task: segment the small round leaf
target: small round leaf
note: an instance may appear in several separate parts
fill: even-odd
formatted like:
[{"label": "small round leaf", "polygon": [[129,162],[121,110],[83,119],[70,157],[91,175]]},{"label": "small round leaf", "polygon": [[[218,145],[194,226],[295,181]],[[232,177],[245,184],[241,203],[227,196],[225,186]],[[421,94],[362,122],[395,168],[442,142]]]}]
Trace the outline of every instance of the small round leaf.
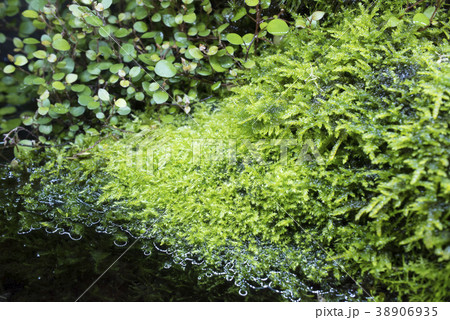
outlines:
[{"label": "small round leaf", "polygon": [[170,78],[176,75],[177,70],[176,69],[171,62],[170,62],[166,60],[160,60],[155,66],[155,73],[160,76],[163,77]]},{"label": "small round leaf", "polygon": [[60,51],[67,51],[70,49],[70,45],[69,44],[65,39],[60,38],[55,40],[54,40],[52,44],[53,48]]},{"label": "small round leaf", "polygon": [[235,33],[231,33],[227,34],[226,38],[231,44],[235,45],[239,45],[243,44],[243,40],[241,36]]},{"label": "small round leaf", "polygon": [[26,57],[22,55],[19,55],[15,57],[14,65],[15,64],[17,66],[22,66],[28,63],[28,61]]},{"label": "small round leaf", "polygon": [[321,19],[322,19],[325,14],[325,12],[321,11],[318,11],[314,12],[311,16],[311,20],[317,21]]},{"label": "small round leaf", "polygon": [[127,106],[123,107],[120,107],[117,111],[119,115],[128,115],[131,111],[131,109]]},{"label": "small round leaf", "polygon": [[285,21],[284,21],[280,19],[274,19],[268,23],[267,30],[270,34],[278,36],[287,34],[289,30],[289,28]]},{"label": "small round leaf", "polygon": [[6,74],[10,74],[14,72],[16,68],[12,65],[8,65],[4,67],[3,72]]},{"label": "small round leaf", "polygon": [[134,22],[133,28],[138,32],[143,33],[147,32],[148,28],[148,26],[143,21],[139,21],[135,23]]},{"label": "small round leaf", "polygon": [[153,98],[157,104],[161,104],[166,102],[169,98],[169,96],[167,92],[163,91],[158,91],[153,94]]},{"label": "small round leaf", "polygon": [[125,99],[121,98],[117,99],[115,102],[115,106],[119,108],[123,108],[127,106],[127,103]]},{"label": "small round leaf", "polygon": [[110,97],[109,93],[104,89],[102,88],[98,90],[98,97],[103,101],[109,101]]}]

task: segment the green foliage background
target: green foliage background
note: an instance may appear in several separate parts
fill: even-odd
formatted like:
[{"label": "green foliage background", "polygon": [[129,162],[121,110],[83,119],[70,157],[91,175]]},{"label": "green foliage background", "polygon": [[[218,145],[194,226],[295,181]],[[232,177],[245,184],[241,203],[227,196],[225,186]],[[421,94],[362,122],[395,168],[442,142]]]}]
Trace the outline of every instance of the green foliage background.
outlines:
[{"label": "green foliage background", "polygon": [[[86,226],[95,223],[100,232],[111,233],[118,244],[140,235],[145,249],[156,243],[170,253],[174,263],[182,266],[192,261],[202,261],[201,276],[216,275],[234,282],[243,295],[252,288],[268,288],[291,300],[310,300],[322,297],[327,300],[430,301],[448,301],[450,248],[449,215],[450,181],[448,175],[450,148],[449,130],[449,17],[445,4],[430,27],[426,25],[434,11],[424,4],[405,14],[403,1],[387,1],[373,6],[344,1],[294,2],[289,2],[294,28],[282,39],[272,39],[280,45],[265,48],[259,57],[253,57],[256,66],[244,71],[236,70],[227,86],[233,94],[220,90],[226,97],[220,101],[209,100],[196,104],[191,117],[163,107],[137,109],[133,120],[111,123],[122,127],[107,128],[94,122],[78,124],[69,139],[75,138],[75,145],[51,148],[36,153],[30,182],[20,189],[26,205],[19,222],[23,230],[41,227],[53,229],[63,226],[75,237],[84,234]],[[312,11],[322,9],[329,14],[322,27],[308,18]],[[15,152],[23,167],[30,156],[29,148],[19,146]],[[286,162],[280,161],[281,141],[290,141]],[[130,107],[135,94],[116,86]],[[259,159],[250,151],[248,142],[259,143]],[[313,161],[297,162],[298,158],[305,155],[305,144]],[[168,85],[185,89],[187,77]],[[87,210],[79,203],[91,203],[100,210]],[[91,23],[84,31],[98,38]],[[111,108],[125,108],[115,102],[111,97]],[[204,94],[212,93],[196,83]],[[64,199],[53,203],[49,211],[49,200]],[[74,138],[81,126],[86,130]],[[146,107],[154,102],[147,98]]]}]

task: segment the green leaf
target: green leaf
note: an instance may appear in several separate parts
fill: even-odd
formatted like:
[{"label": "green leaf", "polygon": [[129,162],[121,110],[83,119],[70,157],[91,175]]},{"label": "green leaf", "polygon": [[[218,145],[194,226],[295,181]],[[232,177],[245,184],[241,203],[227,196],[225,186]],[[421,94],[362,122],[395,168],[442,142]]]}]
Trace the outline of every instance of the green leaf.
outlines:
[{"label": "green leaf", "polygon": [[164,14],[163,17],[163,22],[167,27],[172,28],[176,26],[178,24],[176,24],[174,16],[170,14]]},{"label": "green leaf", "polygon": [[245,8],[246,7],[240,7],[237,12],[231,20],[232,21],[237,21],[239,20],[247,14],[247,12]]},{"label": "green leaf", "polygon": [[123,107],[120,107],[117,111],[118,114],[121,115],[128,115],[131,111],[131,109],[127,106]]},{"label": "green leaf", "polygon": [[87,106],[88,109],[90,110],[94,110],[100,107],[100,103],[97,101],[93,100],[89,102]]},{"label": "green leaf", "polygon": [[157,104],[161,104],[166,102],[169,98],[169,96],[167,92],[163,91],[158,91],[153,94],[153,98]]},{"label": "green leaf", "polygon": [[137,92],[135,95],[135,99],[138,101],[143,101],[145,97],[144,93],[142,92]]},{"label": "green leaf", "polygon": [[16,48],[22,49],[24,47],[24,43],[23,42],[20,38],[14,37],[13,39],[13,43]]},{"label": "green leaf", "polygon": [[151,91],[157,91],[160,87],[160,85],[156,82],[154,82],[150,84],[148,88]]},{"label": "green leaf", "polygon": [[137,66],[136,66],[132,68],[131,69],[129,73],[130,77],[134,78],[138,76],[140,74],[141,70],[141,68]]},{"label": "green leaf", "polygon": [[160,76],[163,77],[170,78],[176,75],[177,70],[176,69],[171,62],[170,62],[166,60],[160,60],[155,66],[155,73]]},{"label": "green leaf", "polygon": [[109,101],[110,97],[109,93],[104,89],[102,88],[98,90],[98,97],[103,101]]},{"label": "green leaf", "polygon": [[115,102],[115,106],[119,108],[123,108],[127,106],[127,103],[125,99],[121,98],[117,99]]},{"label": "green leaf", "polygon": [[413,22],[416,24],[424,26],[428,26],[430,24],[430,20],[427,16],[422,13],[417,13],[413,18]]},{"label": "green leaf", "polygon": [[185,43],[187,39],[187,35],[183,32],[176,32],[175,34],[174,32],[174,37],[176,41],[183,43]]},{"label": "green leaf", "polygon": [[432,16],[435,11],[436,8],[433,6],[428,7],[424,12],[424,15],[429,19],[431,19]]},{"label": "green leaf", "polygon": [[38,17],[39,16],[37,12],[33,10],[26,10],[22,12],[22,14],[24,17],[33,19]]},{"label": "green leaf", "polygon": [[157,22],[161,21],[162,17],[160,13],[155,13],[151,18],[151,19],[153,22]]},{"label": "green leaf", "polygon": [[54,40],[52,44],[53,48],[60,51],[68,51],[70,48],[69,42],[64,39],[60,38],[55,40]]},{"label": "green leaf", "polygon": [[250,33],[247,34],[242,37],[244,44],[248,47],[252,41],[255,35]]},{"label": "green leaf", "polygon": [[54,80],[58,80],[58,81],[62,79],[63,77],[64,79],[65,74],[61,72],[56,72],[58,73],[53,73],[52,78]]},{"label": "green leaf", "polygon": [[91,136],[101,135],[100,134],[95,128],[88,128],[90,129],[86,130],[86,133],[90,135]]},{"label": "green leaf", "polygon": [[194,13],[190,13],[183,16],[184,23],[185,22],[191,24],[195,22],[196,20],[196,14]]},{"label": "green leaf", "polygon": [[214,92],[215,91],[221,87],[221,82],[219,81],[217,82],[212,85],[211,84],[211,88]]},{"label": "green leaf", "polygon": [[22,41],[26,44],[39,44],[40,42],[39,40],[32,38],[26,38]]},{"label": "green leaf", "polygon": [[196,59],[198,60],[203,59],[203,55],[199,48],[193,46],[188,49],[190,55]]},{"label": "green leaf", "polygon": [[115,64],[111,66],[109,70],[110,70],[110,72],[114,74],[118,72],[120,70],[124,68],[124,64],[120,63],[119,64]]},{"label": "green leaf", "polygon": [[55,89],[60,91],[65,89],[65,85],[61,82],[59,81],[55,81],[52,83],[52,87],[55,88]]},{"label": "green leaf", "polygon": [[33,51],[33,56],[39,59],[44,59],[48,56],[47,55],[46,51],[42,50],[38,50],[34,52]]},{"label": "green leaf", "polygon": [[65,105],[61,103],[56,103],[54,107],[53,106],[52,111],[58,114],[66,114],[68,111],[68,107]]},{"label": "green leaf", "polygon": [[212,67],[216,72],[224,72],[228,69],[223,68],[220,64],[217,58],[217,56],[211,56],[209,60],[210,60],[210,64]]},{"label": "green leaf", "polygon": [[229,25],[229,23],[225,23],[218,27],[217,31],[220,35]]},{"label": "green leaf", "polygon": [[78,107],[71,107],[69,112],[75,117],[81,116],[85,111],[85,107],[81,107],[82,106]]},{"label": "green leaf", "polygon": [[400,22],[400,20],[394,16],[390,17],[386,24],[386,27],[397,27]]},{"label": "green leaf", "polygon": [[38,109],[38,113],[41,115],[46,115],[48,113],[49,109],[49,107],[39,107]]},{"label": "green leaf", "polygon": [[22,66],[28,63],[28,61],[26,57],[22,55],[19,55],[15,57],[15,62],[13,63],[17,66]]},{"label": "green leaf", "polygon": [[6,39],[6,36],[2,33],[0,31],[0,43],[5,43]]},{"label": "green leaf", "polygon": [[39,127],[39,131],[43,134],[47,135],[51,133],[53,128],[51,124],[49,125],[40,125]]},{"label": "green leaf", "polygon": [[9,74],[13,73],[16,69],[13,65],[8,65],[4,67],[3,71],[5,74]]},{"label": "green leaf", "polygon": [[10,114],[14,114],[17,110],[15,107],[11,106],[7,107],[0,108],[0,116],[2,116]]},{"label": "green leaf", "polygon": [[244,67],[248,69],[253,68],[255,65],[255,61],[251,60],[249,60],[243,64]]},{"label": "green leaf", "polygon": [[285,21],[284,21],[280,19],[275,19],[271,21],[270,21],[267,26],[267,30],[270,34],[278,36],[287,34],[289,32],[289,28]]},{"label": "green leaf", "polygon": [[325,14],[325,12],[321,11],[317,11],[313,13],[310,18],[312,19],[310,20],[316,21],[320,21],[318,20],[322,19]]},{"label": "green leaf", "polygon": [[104,25],[103,24],[102,20],[98,17],[92,14],[85,18],[86,23],[95,27],[99,27]]},{"label": "green leaf", "polygon": [[105,10],[109,8],[111,6],[112,2],[112,0],[102,0],[102,2],[100,3],[102,3]]},{"label": "green leaf", "polygon": [[97,112],[96,115],[97,118],[101,120],[105,118],[105,114],[102,112]]},{"label": "green leaf", "polygon": [[125,37],[129,35],[132,31],[131,29],[121,28],[118,29],[114,31],[114,35],[119,38]]},{"label": "green leaf", "polygon": [[80,95],[78,98],[78,103],[83,106],[87,106],[89,103],[93,101],[93,98],[91,96],[87,95]]},{"label": "green leaf", "polygon": [[252,6],[257,6],[259,4],[259,0],[245,0],[245,3],[249,6],[254,7]]},{"label": "green leaf", "polygon": [[78,75],[73,73],[71,73],[66,75],[65,80],[68,84],[70,84],[74,82],[78,79]]},{"label": "green leaf", "polygon": [[215,55],[218,51],[218,47],[216,46],[211,46],[210,48],[209,46],[208,52],[207,54],[211,56],[211,55]]},{"label": "green leaf", "polygon": [[86,86],[81,84],[76,84],[71,86],[71,90],[78,93],[83,92],[86,88]]},{"label": "green leaf", "polygon": [[134,22],[133,28],[138,32],[143,33],[147,32],[148,28],[148,26],[143,21],[139,21],[135,23]]},{"label": "green leaf", "polygon": [[241,36],[235,33],[231,33],[227,34],[226,38],[231,44],[235,45],[239,45],[243,44],[243,40]]}]

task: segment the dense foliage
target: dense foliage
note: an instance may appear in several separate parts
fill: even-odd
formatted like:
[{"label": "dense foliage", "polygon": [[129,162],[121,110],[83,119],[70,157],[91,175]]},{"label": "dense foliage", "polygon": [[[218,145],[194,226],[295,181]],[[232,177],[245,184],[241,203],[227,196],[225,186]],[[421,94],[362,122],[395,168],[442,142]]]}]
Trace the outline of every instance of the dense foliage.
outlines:
[{"label": "dense foliage", "polygon": [[[267,16],[275,8],[269,9],[271,1],[246,1],[245,4],[187,0],[177,1],[128,0],[124,1],[105,0],[98,3],[91,0],[74,1],[65,8],[62,2],[50,2],[35,0],[29,2],[29,9],[21,12],[25,19],[41,32],[23,39],[17,37],[13,39],[15,55],[7,55],[11,63],[3,68],[5,74],[26,73],[24,84],[33,89],[37,99],[37,112],[23,120],[24,125],[38,128],[43,144],[47,135],[72,140],[79,132],[78,139],[83,140],[84,134],[97,135],[100,129],[118,124],[120,116],[126,116],[134,110],[142,110],[152,105],[163,114],[167,112],[173,113],[180,109],[186,113],[190,112],[192,104],[226,86],[236,77],[238,68],[251,68],[255,64],[250,58],[259,42],[271,43],[272,35],[279,37],[289,32],[285,21],[276,16]],[[232,30],[244,32],[241,36]]]},{"label": "dense foliage", "polygon": [[[450,150],[449,123],[450,70],[449,61],[449,12],[425,4],[404,10],[402,1],[388,1],[384,4],[343,6],[346,1],[319,1],[330,15],[324,29],[317,26],[324,12],[310,4],[292,1],[293,28],[284,38],[273,39],[278,46],[267,48],[253,59],[255,67],[222,77],[233,93],[222,101],[198,102],[190,117],[160,107],[157,119],[153,108],[145,108],[119,130],[109,131],[94,130],[96,119],[77,124],[72,133],[84,128],[75,143],[90,149],[52,148],[36,155],[43,166],[34,169],[31,182],[20,190],[27,201],[20,228],[66,228],[75,238],[83,234],[86,225],[96,224],[100,231],[114,234],[116,243],[122,245],[131,237],[141,237],[146,250],[155,242],[170,253],[174,262],[183,266],[191,262],[202,263],[202,273],[207,276],[217,275],[234,281],[244,296],[249,288],[269,288],[289,299],[366,300],[448,300],[450,265],[449,201],[450,183],[448,172]],[[162,47],[154,46],[159,59],[145,64],[154,69],[160,61],[177,69],[171,78],[154,71],[152,77],[160,76],[157,89],[143,98],[143,105],[158,105],[154,95],[164,85],[189,97],[191,72],[209,68],[216,73],[212,54],[197,59],[175,41],[176,47],[161,59]],[[105,69],[109,78],[97,88],[97,99],[90,85],[80,83],[98,107],[72,106],[59,115],[68,116],[73,107],[102,112],[105,119],[112,119],[121,108],[137,106],[136,91],[130,92],[119,83],[135,78],[112,81],[112,65]],[[224,57],[230,57],[227,47],[243,54],[229,68],[245,58],[245,45],[239,44],[241,36],[228,34]],[[39,85],[50,104],[50,94],[59,95],[53,79]],[[181,54],[185,60],[198,65],[183,77],[179,75]],[[87,22],[81,28],[92,37],[102,37],[96,26]],[[29,157],[29,148],[19,145],[15,153],[20,160]],[[89,69],[80,73],[96,88],[101,72],[92,79]],[[206,96],[211,88],[195,82],[195,87]],[[136,83],[143,85],[146,74],[140,69]],[[119,61],[120,68],[128,78],[132,71]],[[83,210],[84,203],[92,203],[99,210]],[[34,118],[56,120],[49,112]],[[84,39],[80,47],[96,52]],[[100,98],[100,86],[107,91],[108,99]],[[130,17],[130,29],[134,34],[136,22]],[[46,47],[60,54],[53,46],[58,36]],[[96,56],[89,64],[99,66]],[[133,44],[135,37],[123,38]],[[140,8],[130,4],[128,11]],[[122,98],[126,106],[116,105]],[[176,10],[169,5],[161,10]],[[305,7],[311,14],[302,14]],[[102,107],[110,102],[108,111]]]}]

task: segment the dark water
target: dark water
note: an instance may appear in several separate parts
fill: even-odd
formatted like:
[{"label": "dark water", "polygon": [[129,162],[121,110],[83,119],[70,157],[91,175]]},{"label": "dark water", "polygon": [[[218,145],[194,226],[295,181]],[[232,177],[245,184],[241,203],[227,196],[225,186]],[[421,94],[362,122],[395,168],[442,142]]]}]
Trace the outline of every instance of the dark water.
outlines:
[{"label": "dark water", "polygon": [[[17,233],[21,230],[20,219],[29,214],[23,211],[23,201],[17,192],[27,180],[26,175],[13,174],[6,163],[1,163],[0,169],[0,301],[75,301],[92,283],[104,271],[125,251],[126,247],[115,246],[111,235],[98,233],[92,228],[87,228],[81,240],[75,241],[68,236],[55,233],[49,233],[41,229],[22,234]],[[221,277],[215,277],[199,279],[197,266],[187,265],[185,269],[175,264],[168,268],[170,257],[153,249],[151,256],[145,256],[137,242],[79,301],[281,301],[281,296],[268,290],[251,291],[246,297],[239,296],[239,289]]]}]

